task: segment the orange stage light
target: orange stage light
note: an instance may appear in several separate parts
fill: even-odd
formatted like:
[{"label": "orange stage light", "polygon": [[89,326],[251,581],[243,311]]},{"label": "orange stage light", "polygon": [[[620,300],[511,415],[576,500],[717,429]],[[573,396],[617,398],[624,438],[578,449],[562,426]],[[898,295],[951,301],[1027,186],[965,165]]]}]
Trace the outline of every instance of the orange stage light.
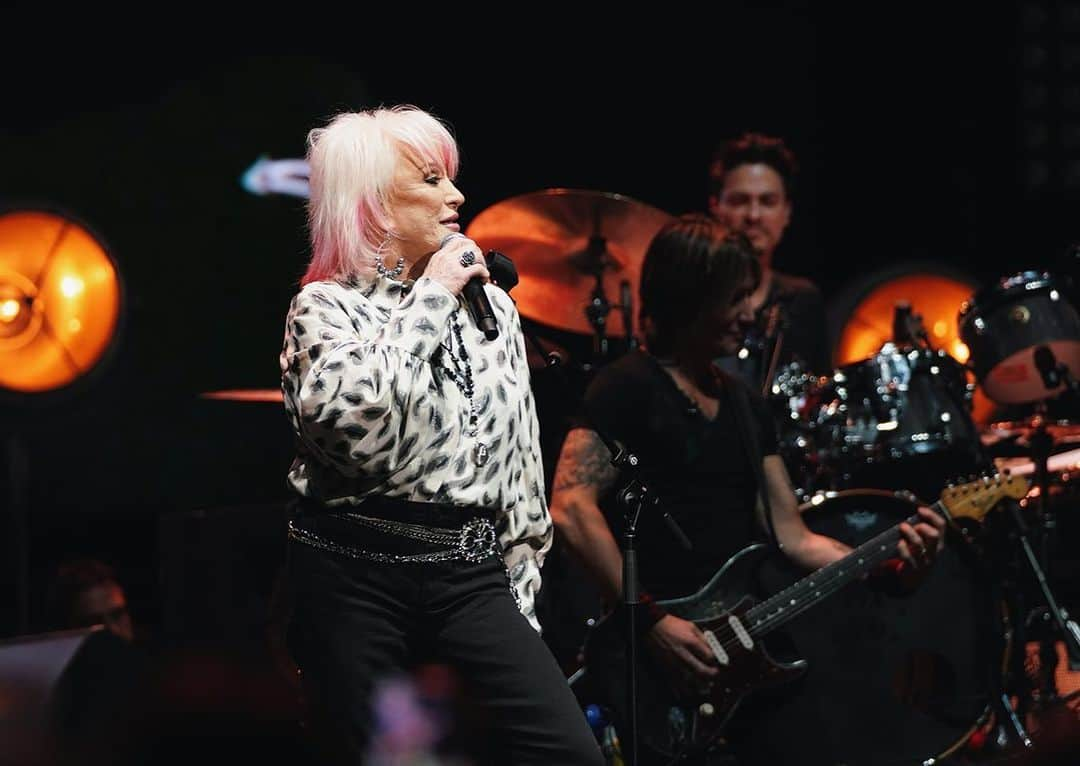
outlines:
[{"label": "orange stage light", "polygon": [[122,309],[122,288],[117,270],[105,246],[80,223],[57,213],[40,210],[20,210],[0,214],[0,389],[33,395],[63,388],[86,376],[105,356],[116,336]]}]

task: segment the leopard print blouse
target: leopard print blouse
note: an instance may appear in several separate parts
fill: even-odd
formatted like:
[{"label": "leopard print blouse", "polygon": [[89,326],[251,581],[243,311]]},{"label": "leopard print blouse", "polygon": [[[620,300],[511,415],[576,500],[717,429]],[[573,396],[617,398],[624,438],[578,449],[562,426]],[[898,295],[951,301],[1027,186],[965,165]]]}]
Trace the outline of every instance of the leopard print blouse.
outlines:
[{"label": "leopard print blouse", "polygon": [[[457,298],[437,282],[423,276],[413,284],[379,277],[373,282],[315,282],[304,286],[291,302],[280,360],[284,405],[297,439],[297,455],[287,477],[293,491],[332,507],[356,504],[369,495],[497,509],[496,524],[510,581],[523,614],[539,630],[534,608],[543,559],[551,544],[552,526],[545,499],[537,420],[519,315],[509,295],[491,284],[485,286],[501,332],[496,340],[487,342]],[[468,437],[470,403],[454,380],[454,357],[461,358],[451,323],[456,320],[471,363],[479,434]],[[472,457],[478,439],[489,448],[488,460],[478,467]]]}]

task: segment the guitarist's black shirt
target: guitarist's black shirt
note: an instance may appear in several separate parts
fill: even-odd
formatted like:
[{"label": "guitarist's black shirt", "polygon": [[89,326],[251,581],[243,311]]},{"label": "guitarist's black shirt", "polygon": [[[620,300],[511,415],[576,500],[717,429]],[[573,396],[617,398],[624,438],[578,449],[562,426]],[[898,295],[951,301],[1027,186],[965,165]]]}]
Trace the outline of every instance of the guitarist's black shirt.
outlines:
[{"label": "guitarist's black shirt", "polygon": [[[641,478],[692,541],[693,549],[687,552],[665,524],[657,508],[647,508],[639,521],[637,542],[640,585],[658,599],[686,596],[705,584],[728,558],[754,540],[766,539],[754,520],[757,479],[732,410],[732,397],[722,395],[716,420],[706,420],[654,358],[643,352],[630,352],[600,371],[589,386],[584,397],[581,424],[624,444],[641,459]],[[777,439],[773,421],[761,397],[751,394],[752,421],[758,428],[762,455],[777,453]],[[620,542],[624,509],[615,502],[613,493],[601,503],[617,538]],[[629,477],[623,476],[615,485],[616,491],[623,489]],[[726,385],[744,385],[731,378]]]}]

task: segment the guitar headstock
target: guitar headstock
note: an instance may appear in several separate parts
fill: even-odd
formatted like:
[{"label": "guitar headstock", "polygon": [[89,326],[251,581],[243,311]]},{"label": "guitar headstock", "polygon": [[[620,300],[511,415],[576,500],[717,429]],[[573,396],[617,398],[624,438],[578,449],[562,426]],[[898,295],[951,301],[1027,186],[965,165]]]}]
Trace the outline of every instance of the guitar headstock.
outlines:
[{"label": "guitar headstock", "polygon": [[1005,497],[1019,499],[1026,496],[1031,484],[1027,478],[1017,475],[996,474],[943,490],[939,502],[953,519],[968,518],[981,521],[990,510]]}]

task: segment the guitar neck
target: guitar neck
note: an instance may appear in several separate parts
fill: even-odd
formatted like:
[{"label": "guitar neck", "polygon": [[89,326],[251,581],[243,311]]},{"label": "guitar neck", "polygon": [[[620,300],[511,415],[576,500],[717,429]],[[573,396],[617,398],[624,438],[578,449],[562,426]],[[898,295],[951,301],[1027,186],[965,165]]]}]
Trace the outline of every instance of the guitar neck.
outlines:
[{"label": "guitar neck", "polygon": [[[744,619],[745,626],[753,635],[763,635],[777,628],[862,576],[895,554],[897,542],[902,538],[898,524],[886,530],[862,544],[844,557],[814,572],[766,600],[756,605],[747,612]],[[917,514],[904,520],[911,525],[920,520]],[[938,501],[932,507],[940,513],[945,512]]]}]

